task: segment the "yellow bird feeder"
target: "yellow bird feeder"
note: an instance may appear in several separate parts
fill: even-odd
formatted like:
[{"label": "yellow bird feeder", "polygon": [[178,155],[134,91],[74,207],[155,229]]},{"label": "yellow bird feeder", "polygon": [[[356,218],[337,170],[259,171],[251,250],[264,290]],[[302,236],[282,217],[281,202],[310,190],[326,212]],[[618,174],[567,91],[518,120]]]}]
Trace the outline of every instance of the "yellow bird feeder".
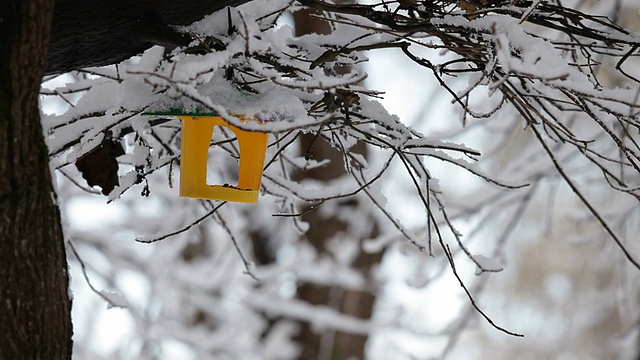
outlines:
[{"label": "yellow bird feeder", "polygon": [[[145,113],[145,115],[164,116],[171,115],[181,120],[182,128],[180,196],[196,198],[251,203],[257,203],[268,139],[268,133],[243,130],[227,122],[223,117],[213,114],[200,115],[196,114],[180,114],[173,112],[164,113]],[[211,185],[206,183],[208,151],[215,126],[220,126],[228,128],[236,135],[239,146],[240,156],[237,186],[223,185]],[[241,122],[247,121],[240,117]]]}]

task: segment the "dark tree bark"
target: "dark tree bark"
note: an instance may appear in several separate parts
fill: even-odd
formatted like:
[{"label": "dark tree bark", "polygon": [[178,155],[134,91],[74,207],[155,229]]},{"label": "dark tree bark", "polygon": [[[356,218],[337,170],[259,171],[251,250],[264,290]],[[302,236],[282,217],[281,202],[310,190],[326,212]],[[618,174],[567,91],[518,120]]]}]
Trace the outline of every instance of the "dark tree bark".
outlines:
[{"label": "dark tree bark", "polygon": [[68,293],[68,279],[66,258],[58,208],[54,198],[47,149],[42,132],[38,102],[38,93],[45,68],[46,54],[54,0],[3,0],[0,10],[0,256],[0,359],[70,359],[72,348],[71,302]]},{"label": "dark tree bark", "polygon": [[61,73],[85,67],[109,65],[117,63],[142,52],[156,44],[170,48],[187,45],[191,39],[176,31],[174,26],[187,25],[228,6],[238,6],[251,0],[192,0],[188,1],[170,0],[96,0],[92,1],[80,0],[56,0],[48,58],[47,74]]}]

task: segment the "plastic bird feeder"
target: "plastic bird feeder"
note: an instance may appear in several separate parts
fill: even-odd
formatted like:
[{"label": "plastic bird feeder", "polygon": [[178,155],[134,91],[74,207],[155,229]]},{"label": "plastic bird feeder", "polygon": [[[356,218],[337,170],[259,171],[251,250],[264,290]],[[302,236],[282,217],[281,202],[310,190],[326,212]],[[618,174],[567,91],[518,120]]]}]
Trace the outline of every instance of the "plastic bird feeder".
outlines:
[{"label": "plastic bird feeder", "polygon": [[[213,114],[200,115],[196,114],[178,114],[173,113],[146,113],[146,115],[169,115],[180,118],[182,125],[180,196],[196,198],[251,203],[256,203],[258,198],[268,137],[267,133],[243,130],[229,123],[223,117]],[[228,128],[236,135],[239,146],[240,156],[237,186],[225,185],[211,185],[206,183],[208,151],[215,126],[220,126]]]}]

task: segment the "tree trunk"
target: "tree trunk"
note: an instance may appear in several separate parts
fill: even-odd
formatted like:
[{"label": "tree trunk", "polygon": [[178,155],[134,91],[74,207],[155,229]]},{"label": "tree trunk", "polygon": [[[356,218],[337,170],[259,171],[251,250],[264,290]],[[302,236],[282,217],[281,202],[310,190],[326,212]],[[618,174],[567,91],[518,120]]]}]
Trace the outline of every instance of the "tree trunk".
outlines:
[{"label": "tree trunk", "polygon": [[38,102],[38,93],[45,68],[50,26],[54,4],[54,0],[3,0],[0,10],[0,174],[0,359],[70,359],[72,350],[71,304],[68,294],[68,277],[65,251],[59,213],[52,186],[47,149],[42,132]]},{"label": "tree trunk", "polygon": [[[326,330],[320,333],[304,322],[296,339],[302,351],[299,359],[335,360],[342,359],[365,359],[365,346],[369,336],[337,331],[333,332]],[[297,298],[311,304],[329,306],[347,315],[362,319],[371,319],[376,296],[372,280],[369,290],[356,290],[309,283],[298,283]],[[364,240],[378,236],[379,229],[374,218],[361,217],[353,221],[371,224],[370,232],[361,238],[350,236],[350,224],[337,216],[323,216],[320,211],[313,211],[303,215],[303,220],[309,223],[309,230],[306,235],[307,241],[313,245],[321,256],[330,256],[326,245],[335,238],[346,238],[340,241],[351,241],[360,243]],[[315,159],[330,159],[330,165],[307,172],[303,175],[322,181],[328,181],[344,175],[341,153],[322,139],[316,139],[311,154]],[[363,274],[365,278],[371,279],[371,268],[381,262],[383,252],[368,254],[361,250],[349,266]],[[340,205],[357,209],[357,199],[345,199]],[[301,149],[307,149],[313,140],[311,135],[306,135],[301,142]],[[357,144],[355,148],[365,154],[364,143]]]},{"label": "tree trunk", "polygon": [[[296,339],[301,351],[299,359],[310,360],[364,359],[367,336],[365,335],[326,330],[322,334],[315,330],[308,323],[303,323]],[[331,307],[347,315],[362,319],[371,319],[376,296],[374,286],[367,290],[356,290],[309,283],[299,283],[296,297],[310,304]],[[371,224],[370,232],[361,238],[350,236],[350,224],[337,216],[323,216],[320,211],[313,211],[303,215],[303,220],[309,223],[309,230],[306,235],[307,241],[313,245],[321,256],[331,256],[327,250],[327,245],[332,239],[346,237],[345,241],[359,242],[377,236],[379,229],[374,218],[361,218],[354,220]],[[311,134],[306,134],[302,138],[300,147],[304,155],[309,148],[309,155],[316,159],[330,159],[330,165],[305,172],[301,176],[327,182],[337,179],[345,174],[342,153],[321,138],[316,138]],[[296,35],[311,33],[327,34],[332,30],[327,22],[310,16],[313,10],[301,10],[294,13]],[[370,254],[360,251],[350,265],[363,274],[365,278],[371,278],[371,268],[380,262],[383,254],[379,253]],[[347,207],[358,208],[357,199],[344,199],[340,205]],[[366,157],[366,147],[364,143],[359,143],[353,149]]]}]

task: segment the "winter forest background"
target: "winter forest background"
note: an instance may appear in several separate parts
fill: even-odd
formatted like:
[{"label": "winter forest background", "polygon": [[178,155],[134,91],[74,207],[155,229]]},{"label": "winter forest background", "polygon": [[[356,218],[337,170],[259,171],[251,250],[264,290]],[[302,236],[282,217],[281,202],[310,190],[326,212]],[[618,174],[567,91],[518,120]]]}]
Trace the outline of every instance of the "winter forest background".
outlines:
[{"label": "winter forest background", "polygon": [[[74,359],[345,359],[349,356],[377,359],[630,359],[638,357],[639,274],[638,209],[640,174],[638,61],[640,6],[636,1],[376,1],[342,2],[259,0],[218,12],[180,30],[192,37],[192,44],[169,51],[157,46],[134,58],[115,65],[46,76],[41,93],[43,123],[63,217],[74,302]],[[171,107],[217,111],[234,124],[271,133],[258,205],[178,198],[180,133],[177,119],[143,116],[143,112]],[[220,130],[211,141],[210,181],[233,183],[237,178],[237,146]],[[90,152],[101,154],[86,166],[103,174],[99,187],[89,187],[75,164]],[[233,113],[270,119],[265,125],[242,125]]]}]

